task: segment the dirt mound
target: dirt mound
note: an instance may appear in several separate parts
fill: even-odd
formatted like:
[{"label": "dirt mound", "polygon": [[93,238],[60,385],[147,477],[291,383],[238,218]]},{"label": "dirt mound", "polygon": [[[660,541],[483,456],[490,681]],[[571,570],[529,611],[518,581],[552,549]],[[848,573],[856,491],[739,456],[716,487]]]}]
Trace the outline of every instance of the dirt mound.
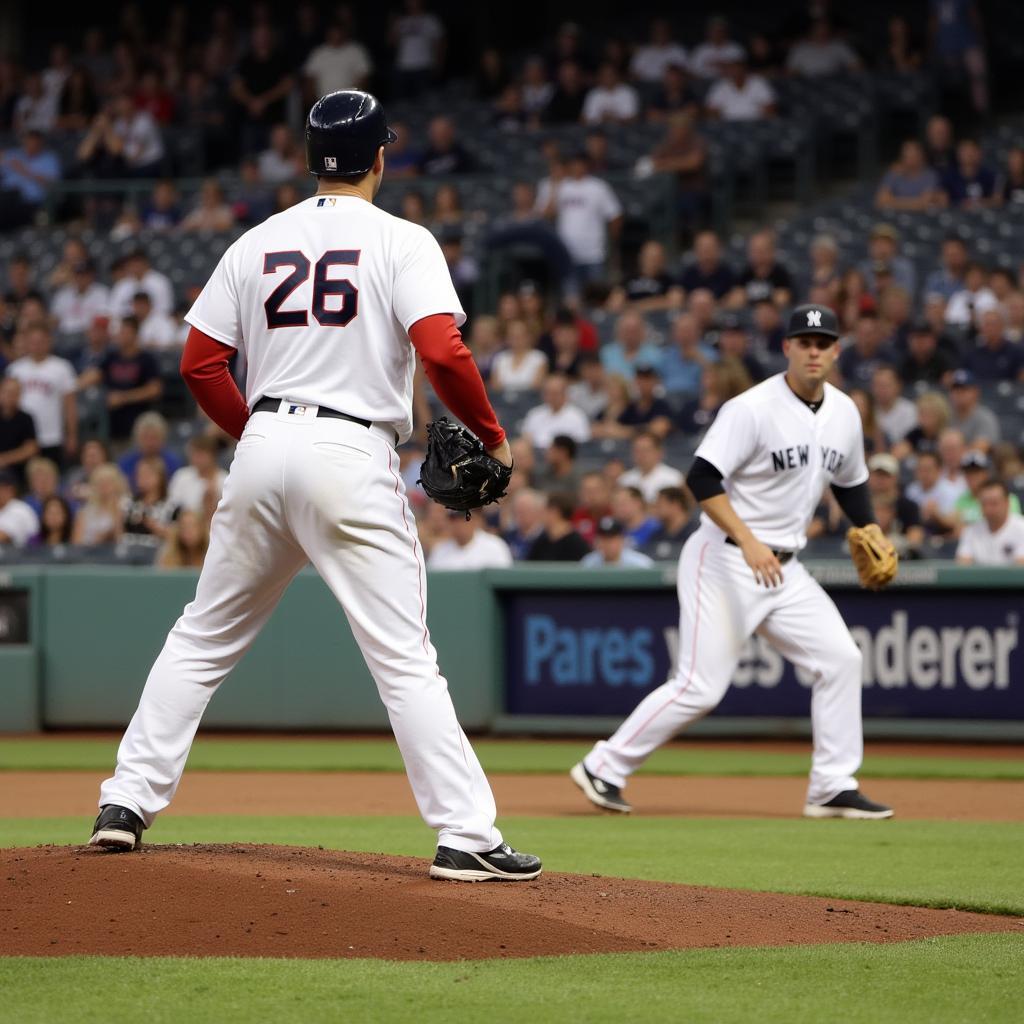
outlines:
[{"label": "dirt mound", "polygon": [[277,956],[311,958],[370,957],[403,960],[446,960],[683,948],[867,941],[888,942],[967,932],[1024,931],[1024,921],[961,912],[695,887],[595,876],[548,874],[533,882],[470,884],[428,880],[426,861],[373,854],[254,845],[156,846],[130,854],[112,854],[89,848],[49,846],[0,851],[0,947],[6,955],[110,955]]}]

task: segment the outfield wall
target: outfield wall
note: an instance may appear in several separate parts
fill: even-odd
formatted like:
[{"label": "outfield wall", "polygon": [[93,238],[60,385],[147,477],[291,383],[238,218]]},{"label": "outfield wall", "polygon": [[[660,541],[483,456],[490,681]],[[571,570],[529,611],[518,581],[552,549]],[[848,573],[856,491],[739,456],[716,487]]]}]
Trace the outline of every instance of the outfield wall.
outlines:
[{"label": "outfield wall", "polygon": [[[429,583],[428,622],[462,722],[470,731],[603,732],[671,673],[678,621],[673,569],[568,571],[562,566],[541,566],[479,573],[433,573]],[[864,710],[868,733],[1024,737],[1024,655],[1019,619],[1024,596],[1024,571],[971,569],[935,563],[905,563],[898,584],[879,595],[860,590],[850,565],[829,561],[809,566],[832,594],[864,654]],[[120,727],[131,717],[143,682],[169,628],[195,589],[194,572],[156,572],[136,568],[34,567],[0,574],[0,731]],[[345,620],[320,578],[306,571],[295,580],[257,642],[210,704],[204,723],[212,728],[380,731],[389,723]],[[756,638],[748,646],[732,687],[717,712],[698,726],[703,732],[786,735],[805,730],[811,683]]]}]

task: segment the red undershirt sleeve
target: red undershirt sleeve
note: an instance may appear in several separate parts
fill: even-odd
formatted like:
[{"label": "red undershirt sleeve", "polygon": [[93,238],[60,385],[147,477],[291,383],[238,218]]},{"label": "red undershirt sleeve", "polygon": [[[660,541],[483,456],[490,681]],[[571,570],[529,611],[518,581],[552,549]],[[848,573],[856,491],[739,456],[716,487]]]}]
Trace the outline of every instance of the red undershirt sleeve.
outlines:
[{"label": "red undershirt sleeve", "polygon": [[464,344],[452,314],[436,314],[419,319],[409,329],[410,338],[421,358],[426,374],[438,396],[451,412],[476,434],[487,449],[497,448],[506,438],[486,393],[483,381],[471,354]]},{"label": "red undershirt sleeve", "polygon": [[236,439],[240,438],[249,416],[248,407],[229,370],[229,360],[236,350],[212,338],[193,326],[189,332],[180,365],[182,376],[201,409],[222,429]]}]

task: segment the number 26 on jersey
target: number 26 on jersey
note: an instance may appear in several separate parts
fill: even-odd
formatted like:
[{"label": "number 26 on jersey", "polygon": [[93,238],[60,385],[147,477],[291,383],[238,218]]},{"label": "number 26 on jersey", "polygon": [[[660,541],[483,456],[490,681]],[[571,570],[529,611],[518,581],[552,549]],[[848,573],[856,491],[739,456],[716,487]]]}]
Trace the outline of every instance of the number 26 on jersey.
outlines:
[{"label": "number 26 on jersey", "polygon": [[[361,250],[328,250],[315,262],[311,311],[317,323],[323,326],[344,327],[356,317],[358,310],[358,290],[348,278],[328,278],[328,269],[335,265],[358,266]],[[293,292],[310,277],[311,261],[299,250],[264,253],[263,274],[275,274],[282,268],[290,267],[291,271],[270,294],[264,304],[268,329],[291,327],[304,327],[308,325],[308,312],[305,308],[289,309],[282,308]],[[340,308],[328,308],[328,299],[333,296],[341,296]]]}]

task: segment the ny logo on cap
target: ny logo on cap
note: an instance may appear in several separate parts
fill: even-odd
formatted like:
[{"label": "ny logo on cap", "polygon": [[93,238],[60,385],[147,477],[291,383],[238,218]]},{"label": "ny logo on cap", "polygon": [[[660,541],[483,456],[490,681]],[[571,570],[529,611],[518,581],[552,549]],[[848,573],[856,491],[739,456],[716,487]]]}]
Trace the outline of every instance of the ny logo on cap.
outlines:
[{"label": "ny logo on cap", "polygon": [[822,325],[821,321],[822,315],[821,310],[811,310],[807,312],[807,327],[821,327]]},{"label": "ny logo on cap", "polygon": [[330,170],[337,170],[337,161],[336,157],[330,156],[325,156],[324,160],[325,164],[325,169]]}]

